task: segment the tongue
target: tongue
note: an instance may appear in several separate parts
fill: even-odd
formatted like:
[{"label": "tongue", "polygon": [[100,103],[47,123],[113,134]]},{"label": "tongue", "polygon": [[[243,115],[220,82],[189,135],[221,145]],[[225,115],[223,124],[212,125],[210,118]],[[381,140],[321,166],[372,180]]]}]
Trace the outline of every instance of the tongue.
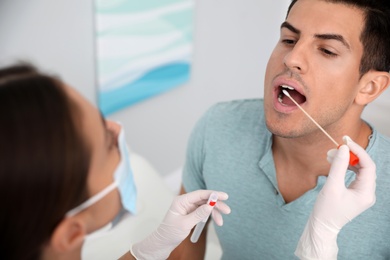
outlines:
[{"label": "tongue", "polygon": [[[298,92],[294,90],[288,90],[289,93],[292,98],[299,104],[301,104],[305,102],[306,100],[305,96],[302,95]],[[283,103],[289,106],[295,106],[295,104],[289,97],[285,96],[283,98]]]},{"label": "tongue", "polygon": [[282,103],[285,105],[290,106],[296,106],[290,98],[285,95],[284,95],[282,99]]}]

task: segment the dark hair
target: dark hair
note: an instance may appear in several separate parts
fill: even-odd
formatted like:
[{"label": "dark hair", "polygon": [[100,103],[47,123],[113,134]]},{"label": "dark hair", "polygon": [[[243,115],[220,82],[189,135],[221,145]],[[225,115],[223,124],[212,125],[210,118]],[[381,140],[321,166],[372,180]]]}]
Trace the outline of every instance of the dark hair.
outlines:
[{"label": "dark hair", "polygon": [[40,73],[32,66],[23,64],[10,67],[0,70],[0,197],[1,201],[0,220],[0,254],[3,259],[40,259],[43,247],[49,240],[54,229],[64,217],[66,212],[84,201],[88,196],[86,183],[90,160],[89,148],[84,139],[80,129],[82,120],[79,108],[73,101],[69,99],[60,80]]},{"label": "dark hair", "polygon": [[[390,72],[390,0],[321,0],[327,2],[343,4],[358,8],[364,12],[365,24],[361,33],[360,37],[363,47],[363,54],[361,60],[359,72],[361,77],[367,72],[371,70]],[[298,0],[292,0],[292,1],[288,9],[287,15],[288,15],[292,7]]]}]

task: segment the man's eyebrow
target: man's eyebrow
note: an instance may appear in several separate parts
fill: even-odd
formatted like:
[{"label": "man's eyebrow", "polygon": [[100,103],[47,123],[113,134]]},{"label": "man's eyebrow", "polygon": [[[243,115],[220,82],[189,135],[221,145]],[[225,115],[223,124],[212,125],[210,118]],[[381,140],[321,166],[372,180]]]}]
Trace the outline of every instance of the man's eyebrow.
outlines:
[{"label": "man's eyebrow", "polygon": [[281,24],[281,29],[284,28],[286,28],[294,33],[299,34],[302,32],[300,30],[296,28],[292,25],[286,21]]},{"label": "man's eyebrow", "polygon": [[[343,36],[338,34],[315,34],[314,37],[318,39],[327,40],[334,40],[338,41],[344,45],[348,50],[350,50],[350,46]],[[281,24],[281,29],[284,28],[285,28],[291,31],[296,34],[300,34],[301,32],[300,30],[296,28],[292,25],[286,21]]]},{"label": "man's eyebrow", "polygon": [[336,34],[317,34],[316,33],[315,38],[326,40],[334,40],[338,41],[344,45],[348,50],[350,50],[350,46],[347,42],[342,35]]}]

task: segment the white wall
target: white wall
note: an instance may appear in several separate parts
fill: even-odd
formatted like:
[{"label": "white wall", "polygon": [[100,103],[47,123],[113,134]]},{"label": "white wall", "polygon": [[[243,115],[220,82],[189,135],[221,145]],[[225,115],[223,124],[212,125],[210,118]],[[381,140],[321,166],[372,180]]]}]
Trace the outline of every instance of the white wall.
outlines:
[{"label": "white wall", "polygon": [[18,60],[27,60],[39,65],[44,70],[58,74],[69,84],[76,87],[85,96],[91,101],[95,103],[95,80],[94,55],[92,5],[92,0],[31,0],[27,1],[19,0],[0,0],[0,65]]},{"label": "white wall", "polygon": [[[126,129],[128,143],[134,151],[149,159],[159,172],[164,175],[180,168],[183,163],[187,140],[196,120],[213,104],[219,101],[243,98],[261,97],[263,93],[263,77],[267,60],[278,37],[280,24],[283,20],[290,0],[267,1],[251,0],[196,0],[195,31],[195,50],[191,81],[183,86],[114,114],[111,119],[122,121]],[[4,64],[21,58],[33,61],[43,69],[60,74],[67,83],[75,87],[91,101],[96,104],[96,93],[93,30],[93,0],[33,0],[29,1],[15,0],[1,0],[0,5],[0,63]],[[385,97],[368,109],[367,115],[374,118],[380,129],[390,134],[389,121],[385,115],[389,108],[385,101],[389,94],[388,90]]]}]

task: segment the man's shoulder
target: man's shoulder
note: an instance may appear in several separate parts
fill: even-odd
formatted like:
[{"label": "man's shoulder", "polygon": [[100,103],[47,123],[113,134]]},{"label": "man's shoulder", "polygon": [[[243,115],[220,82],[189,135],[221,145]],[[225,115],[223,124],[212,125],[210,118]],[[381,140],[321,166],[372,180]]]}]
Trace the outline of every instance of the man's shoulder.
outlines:
[{"label": "man's shoulder", "polygon": [[206,130],[210,133],[215,131],[220,134],[223,133],[236,133],[237,131],[241,133],[254,131],[258,134],[259,129],[264,129],[266,128],[264,120],[263,103],[263,99],[243,99],[241,100],[235,100],[223,102],[220,102],[212,106],[207,112],[202,121],[204,126],[208,125]]},{"label": "man's shoulder", "polygon": [[239,100],[234,100],[222,102],[217,103],[210,108],[210,112],[215,116],[222,115],[233,115],[231,116],[245,114],[249,116],[254,115],[258,116],[261,111],[262,114],[263,108],[263,100],[261,99],[241,99]]},{"label": "man's shoulder", "polygon": [[374,130],[369,146],[367,147],[367,151],[374,162],[375,162],[377,170],[377,175],[378,179],[390,186],[390,170],[387,169],[390,163],[390,139],[389,137],[378,132]]},{"label": "man's shoulder", "polygon": [[390,137],[384,135],[379,132],[374,130],[374,134],[373,134],[372,138],[374,138],[373,143],[369,148],[368,152],[369,152],[371,156],[378,157],[378,159],[387,160],[385,161],[390,161]]}]

